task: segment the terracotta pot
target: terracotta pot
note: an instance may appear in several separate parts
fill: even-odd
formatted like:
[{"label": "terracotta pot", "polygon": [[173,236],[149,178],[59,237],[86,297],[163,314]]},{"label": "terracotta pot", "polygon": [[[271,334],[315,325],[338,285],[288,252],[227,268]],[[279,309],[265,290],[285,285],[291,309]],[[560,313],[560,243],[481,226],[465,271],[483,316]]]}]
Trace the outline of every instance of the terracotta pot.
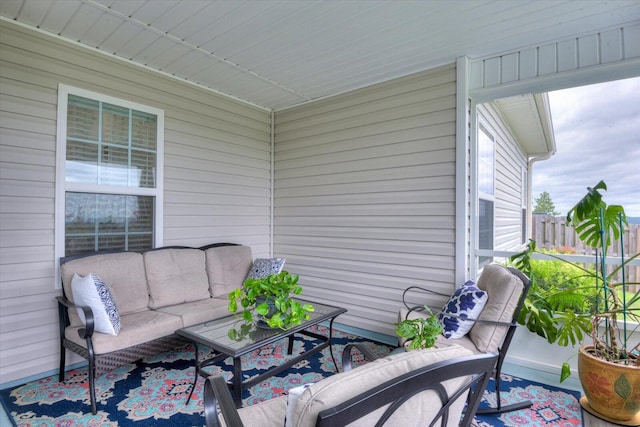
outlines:
[{"label": "terracotta pot", "polygon": [[640,367],[635,365],[625,365],[609,362],[594,356],[589,352],[592,346],[580,347],[578,358],[578,368],[580,380],[590,409],[602,415],[606,418],[616,421],[628,421],[640,416]]}]

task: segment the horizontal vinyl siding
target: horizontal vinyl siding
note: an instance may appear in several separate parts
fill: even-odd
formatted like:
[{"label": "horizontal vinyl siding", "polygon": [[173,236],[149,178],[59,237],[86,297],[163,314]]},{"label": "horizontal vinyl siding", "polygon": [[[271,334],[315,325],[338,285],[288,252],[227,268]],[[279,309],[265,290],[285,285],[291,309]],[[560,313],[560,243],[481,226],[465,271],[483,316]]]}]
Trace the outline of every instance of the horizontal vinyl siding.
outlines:
[{"label": "horizontal vinyl siding", "polygon": [[524,189],[522,170],[527,164],[527,158],[510,130],[491,103],[478,105],[478,114],[483,122],[496,138],[495,181],[494,227],[495,231],[494,238],[494,250],[514,250],[522,245],[522,193]]},{"label": "horizontal vinyl siding", "polygon": [[[228,241],[251,245],[255,256],[269,256],[270,243],[270,112],[180,83],[129,65],[0,21],[0,380],[0,384],[54,370],[59,364],[56,297],[54,246],[54,215],[57,87],[62,83],[162,109],[165,113],[164,245],[199,245],[213,242]],[[76,362],[81,359],[72,357],[67,361]]]},{"label": "horizontal vinyl siding", "polygon": [[[340,323],[392,335],[403,290],[410,285],[424,286],[447,293],[453,289],[454,270],[455,158],[455,66],[451,65],[277,113],[275,119],[275,201],[274,254],[287,258],[286,270],[299,274],[306,298],[316,301],[345,306],[349,311],[338,319]],[[439,305],[442,300],[430,300]]]}]

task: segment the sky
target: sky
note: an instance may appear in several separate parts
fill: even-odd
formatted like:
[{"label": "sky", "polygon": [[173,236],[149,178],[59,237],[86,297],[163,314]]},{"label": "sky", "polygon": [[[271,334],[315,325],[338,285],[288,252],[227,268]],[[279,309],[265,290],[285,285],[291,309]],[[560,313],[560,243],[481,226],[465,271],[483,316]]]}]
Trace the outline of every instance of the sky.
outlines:
[{"label": "sky", "polygon": [[603,192],[603,199],[608,205],[619,204],[624,206],[627,216],[640,218],[640,77],[563,90],[549,93],[549,98],[556,145],[556,154],[549,159],[535,163],[533,167],[532,203],[544,190],[549,193],[557,211],[564,215],[587,191],[587,187],[593,187],[601,180],[605,180],[608,190]]}]

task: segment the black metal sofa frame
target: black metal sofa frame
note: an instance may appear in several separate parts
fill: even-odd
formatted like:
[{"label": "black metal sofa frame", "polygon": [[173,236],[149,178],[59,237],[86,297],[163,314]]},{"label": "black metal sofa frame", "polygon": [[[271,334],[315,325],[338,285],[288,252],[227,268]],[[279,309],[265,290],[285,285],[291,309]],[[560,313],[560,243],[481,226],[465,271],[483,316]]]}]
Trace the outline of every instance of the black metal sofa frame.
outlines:
[{"label": "black metal sofa frame", "polygon": [[[66,356],[66,349],[70,350],[88,361],[88,374],[91,412],[97,414],[97,409],[95,389],[95,378],[120,366],[154,355],[177,348],[190,342],[176,334],[172,334],[164,337],[120,350],[105,354],[96,355],[93,348],[92,337],[94,333],[94,318],[91,309],[73,304],[66,296],[62,286],[63,295],[55,297],[58,303],[58,315],[60,348],[59,382],[65,382]],[[71,341],[65,337],[65,328],[70,325],[68,312],[71,308],[83,310],[86,321],[85,328],[78,330],[80,338],[85,340],[86,344],[85,348]],[[94,251],[60,258],[60,266],[70,261],[96,255],[119,253],[124,251]],[[168,246],[151,249],[149,251],[168,249],[199,249],[204,251],[210,248],[225,246],[238,246],[234,243],[216,243],[196,248],[185,246]],[[137,253],[143,253],[148,251],[137,251]]]}]

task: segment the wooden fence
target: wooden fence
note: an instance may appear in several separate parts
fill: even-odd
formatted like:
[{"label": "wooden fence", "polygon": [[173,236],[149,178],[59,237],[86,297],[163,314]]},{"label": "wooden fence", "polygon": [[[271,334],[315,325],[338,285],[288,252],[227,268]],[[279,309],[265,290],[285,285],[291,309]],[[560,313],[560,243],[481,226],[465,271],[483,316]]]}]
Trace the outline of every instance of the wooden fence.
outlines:
[{"label": "wooden fence", "polygon": [[[532,222],[532,239],[536,241],[538,248],[558,250],[565,253],[572,253],[580,255],[595,255],[595,249],[584,245],[578,238],[572,225],[567,226],[566,221],[566,217],[557,217],[546,215],[534,214]],[[640,252],[640,224],[629,224],[629,229],[625,232],[623,237],[625,258]],[[640,282],[640,267],[636,266],[626,267],[626,277],[627,283],[636,282]],[[619,241],[614,241],[608,249],[608,256],[615,257],[619,257],[621,254]],[[640,290],[640,285],[629,286],[629,289],[635,292]]]}]

